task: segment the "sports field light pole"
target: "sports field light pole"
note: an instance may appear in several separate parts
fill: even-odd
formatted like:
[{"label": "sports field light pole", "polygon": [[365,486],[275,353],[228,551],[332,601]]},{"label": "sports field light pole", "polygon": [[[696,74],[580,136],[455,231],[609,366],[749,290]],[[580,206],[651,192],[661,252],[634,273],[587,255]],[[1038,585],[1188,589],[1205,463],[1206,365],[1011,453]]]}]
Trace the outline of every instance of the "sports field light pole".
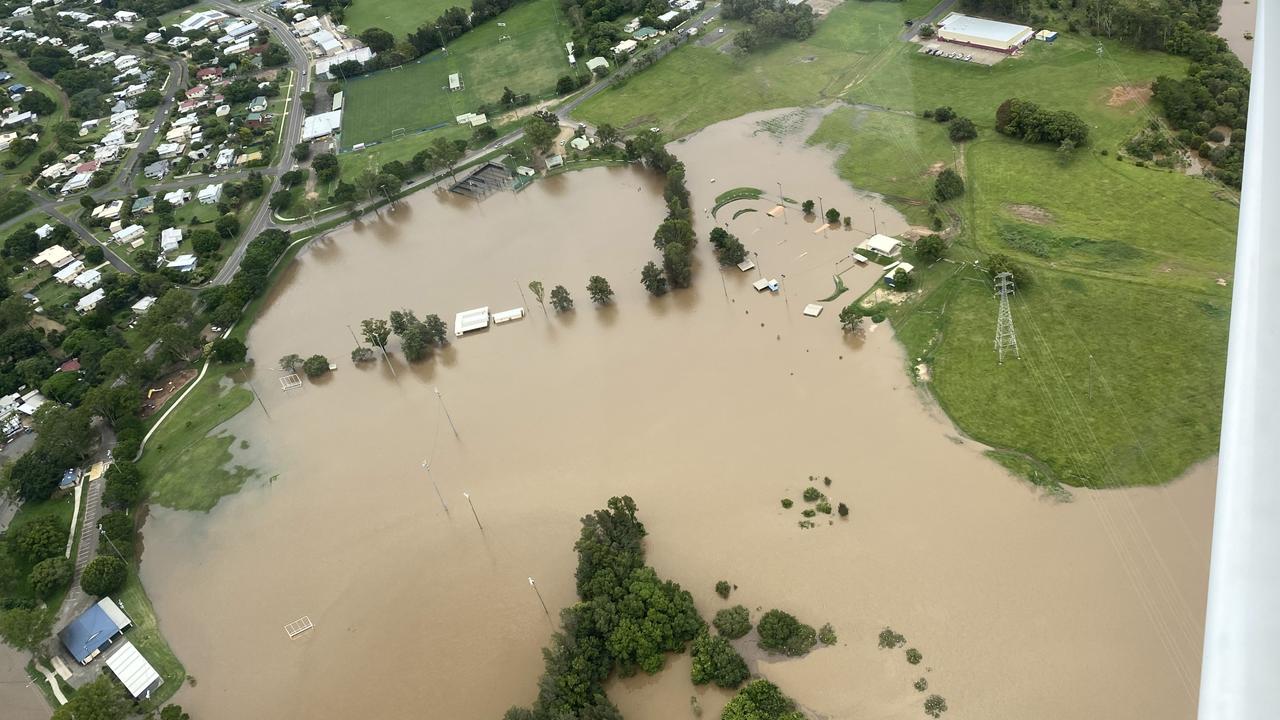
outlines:
[{"label": "sports field light pole", "polygon": [[471,497],[468,492],[463,492],[464,497],[467,499],[468,503],[479,528],[483,534],[484,529],[479,519],[471,499]]},{"label": "sports field light pole", "polygon": [[436,483],[430,473],[430,461],[424,460],[421,464],[433,486],[440,502],[447,515],[451,515],[448,507]]},{"label": "sports field light pole", "polygon": [[437,397],[440,404],[446,415],[446,417],[456,438],[461,439],[452,420],[446,404],[444,403],[443,398],[438,388],[433,388],[434,392]]},{"label": "sports field light pole", "polygon": [[785,199],[782,192],[782,187],[780,181],[778,181],[777,185],[779,192],[779,204],[783,210],[784,224],[788,224],[786,211],[785,204]]},{"label": "sports field light pole", "polygon": [[549,619],[549,610],[545,603],[545,602],[540,593],[533,578],[529,576],[528,581],[530,585],[534,590],[544,610],[544,612]]}]

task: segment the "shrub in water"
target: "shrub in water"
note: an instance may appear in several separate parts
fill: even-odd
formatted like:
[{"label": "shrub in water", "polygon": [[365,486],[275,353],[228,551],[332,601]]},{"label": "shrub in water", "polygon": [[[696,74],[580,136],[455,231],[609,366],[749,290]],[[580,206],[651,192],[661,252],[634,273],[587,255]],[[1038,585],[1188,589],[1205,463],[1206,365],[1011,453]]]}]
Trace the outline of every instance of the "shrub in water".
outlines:
[{"label": "shrub in water", "polygon": [[790,509],[793,505],[793,501],[789,498],[784,498],[781,500],[781,504],[784,509]]},{"label": "shrub in water", "polygon": [[822,625],[818,632],[818,639],[825,645],[831,645],[836,643],[838,639],[833,626],[829,623]]},{"label": "shrub in water", "polygon": [[721,597],[727,599],[731,591],[731,586],[727,581],[721,580],[716,583],[715,588],[715,592]]},{"label": "shrub in water", "polygon": [[920,663],[922,659],[922,655],[916,648],[910,648],[906,650],[906,658],[909,663],[914,665]]},{"label": "shrub in water", "polygon": [[819,501],[816,507],[816,511],[826,514],[831,514],[832,508],[828,500],[824,499]]},{"label": "shrub in water", "polygon": [[849,511],[849,507],[844,503],[842,502],[837,505],[837,511],[840,517],[847,518]]},{"label": "shrub in water", "polygon": [[945,699],[940,696],[935,694],[928,697],[924,704],[925,711],[930,717],[939,718],[948,708]]},{"label": "shrub in water", "polygon": [[918,691],[921,692],[925,691],[928,687],[928,682],[926,678],[922,677],[913,683],[913,687]]},{"label": "shrub in water", "polygon": [[894,632],[890,627],[886,627],[879,633],[878,640],[879,648],[889,649],[893,649],[905,643],[904,635]]},{"label": "shrub in water", "polygon": [[815,502],[822,498],[822,493],[814,487],[806,487],[803,493],[803,499],[808,502]]},{"label": "shrub in water", "polygon": [[713,619],[712,624],[721,635],[730,639],[737,639],[747,634],[752,628],[748,609],[741,605],[735,606],[718,611]]},{"label": "shrub in water", "polygon": [[811,518],[815,517],[816,513],[815,509],[806,509],[802,511],[802,515],[807,518]]}]

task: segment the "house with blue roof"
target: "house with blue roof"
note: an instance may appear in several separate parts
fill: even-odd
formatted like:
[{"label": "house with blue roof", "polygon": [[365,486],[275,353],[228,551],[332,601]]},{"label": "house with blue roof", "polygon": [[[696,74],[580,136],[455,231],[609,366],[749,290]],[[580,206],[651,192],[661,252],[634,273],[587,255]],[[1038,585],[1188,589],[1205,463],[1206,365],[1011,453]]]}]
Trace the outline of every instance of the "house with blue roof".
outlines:
[{"label": "house with blue roof", "polygon": [[96,657],[131,625],[131,621],[110,597],[103,597],[99,602],[79,615],[58,633],[58,637],[70,655],[82,665],[86,665]]}]

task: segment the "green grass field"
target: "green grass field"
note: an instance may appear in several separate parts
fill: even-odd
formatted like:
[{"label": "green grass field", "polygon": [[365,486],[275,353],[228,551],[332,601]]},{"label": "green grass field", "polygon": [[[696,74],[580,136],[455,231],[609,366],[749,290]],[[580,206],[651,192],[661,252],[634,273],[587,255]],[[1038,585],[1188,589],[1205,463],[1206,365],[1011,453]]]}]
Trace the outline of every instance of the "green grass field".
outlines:
[{"label": "green grass field", "polygon": [[211,365],[209,371],[173,415],[156,432],[148,442],[138,465],[146,480],[152,501],[174,509],[207,511],[213,508],[221,497],[236,492],[255,471],[238,465],[227,467],[233,459],[229,449],[236,439],[224,430],[217,432],[217,427],[253,403],[252,392],[232,380],[231,373],[236,366]]},{"label": "green grass field", "polygon": [[[53,114],[39,117],[39,123],[49,131],[57,124],[67,119],[68,109],[65,96],[57,85],[30,70],[14,53],[2,52],[0,57],[4,62],[4,69],[14,76],[9,83],[18,82],[42,92],[57,104],[57,108]],[[41,132],[37,149],[13,168],[0,170],[0,192],[13,188],[20,187],[20,178],[36,165],[39,154],[53,146],[54,136],[51,131]]]},{"label": "green grass field", "polygon": [[[448,47],[448,53],[434,52],[410,64],[346,82],[342,140],[343,148],[388,139],[394,130],[404,128],[408,133],[439,125],[454,125],[456,116],[476,109],[484,103],[498,103],[505,87],[539,97],[551,95],[557,78],[569,73],[556,0],[535,0],[515,7],[462,36]],[[459,73],[466,89],[453,93],[447,89],[449,74]],[[510,36],[509,40],[499,41],[500,36]]]},{"label": "green grass field", "polygon": [[[782,43],[746,58],[688,44],[631,80],[584,103],[577,114],[587,121],[631,128],[659,125],[673,138],[748,112],[778,107],[850,103],[827,116],[810,141],[837,150],[836,169],[853,186],[883,193],[916,224],[925,221],[932,188],[931,166],[941,162],[963,172],[969,192],[949,208],[962,219],[949,262],[919,269],[921,293],[887,312],[909,355],[930,362],[934,395],[963,431],[1003,451],[1002,464],[1052,483],[1097,486],[1164,483],[1216,449],[1231,291],[1215,282],[1231,275],[1236,217],[1233,194],[1210,182],[1116,160],[1111,153],[1159,112],[1141,101],[1112,103],[1113,88],[1146,85],[1159,75],[1182,76],[1186,60],[1109,43],[1100,62],[1093,39],[1064,35],[1054,45],[1032,44],[1023,55],[990,68],[919,55],[916,47],[896,40],[904,17],[918,16],[932,2],[901,3],[846,3],[835,9],[805,43]],[[995,108],[1012,95],[1076,112],[1091,126],[1092,144],[1063,166],[1052,148],[1030,146],[998,136],[993,129]],[[962,264],[996,252],[1007,253],[1033,272],[1012,305],[1023,357],[997,367],[992,341],[997,307],[987,276]],[[944,125],[917,117],[922,110],[948,104],[977,123],[980,138],[962,148],[950,144]]]},{"label": "green grass field", "polygon": [[398,40],[425,24],[433,24],[442,13],[450,7],[457,6],[469,8],[469,3],[464,3],[457,0],[357,0],[346,8],[343,21],[352,35],[357,35],[372,27],[378,27],[392,33]]}]

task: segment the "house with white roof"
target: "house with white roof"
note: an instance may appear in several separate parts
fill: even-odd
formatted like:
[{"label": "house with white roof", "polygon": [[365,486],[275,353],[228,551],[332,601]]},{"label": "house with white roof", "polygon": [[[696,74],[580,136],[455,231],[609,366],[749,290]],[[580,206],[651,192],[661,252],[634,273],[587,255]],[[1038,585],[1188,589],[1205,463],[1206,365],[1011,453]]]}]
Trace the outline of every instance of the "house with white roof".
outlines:
[{"label": "house with white roof", "polygon": [[145,228],[138,224],[134,224],[113,233],[112,240],[118,243],[126,243],[145,235]]},{"label": "house with white roof", "polygon": [[162,251],[166,253],[176,251],[181,243],[183,236],[183,231],[178,228],[167,228],[161,231],[160,240],[160,246]]},{"label": "house with white roof", "polygon": [[141,17],[137,12],[126,10],[120,10],[115,13],[113,17],[117,21],[121,23],[133,23],[138,21]]},{"label": "house with white roof", "polygon": [[89,186],[93,176],[94,172],[84,172],[76,174],[62,186],[60,193],[65,195],[82,190]]},{"label": "house with white roof", "polygon": [[77,313],[82,314],[92,311],[105,296],[105,289],[101,288],[97,288],[77,301],[75,308]]},{"label": "house with white roof", "polygon": [[197,195],[198,201],[203,204],[215,204],[220,201],[223,188],[223,184],[220,183],[216,184],[211,184],[201,188]]},{"label": "house with white roof", "polygon": [[177,257],[164,266],[168,269],[173,269],[184,273],[192,271],[196,266],[198,261],[195,255],[191,254],[184,254]]},{"label": "house with white roof", "polygon": [[84,271],[85,267],[84,263],[80,260],[74,260],[54,274],[53,277],[56,281],[62,284],[69,284],[80,274]]},{"label": "house with white roof", "polygon": [[156,296],[151,296],[147,295],[137,301],[131,308],[134,313],[141,315],[146,313],[157,300]]},{"label": "house with white roof", "polygon": [[190,43],[190,38],[180,35],[171,38],[167,41],[167,45],[173,48],[180,48]]},{"label": "house with white roof", "polygon": [[97,287],[100,283],[102,277],[101,272],[95,269],[91,269],[85,271],[77,276],[73,281],[73,285],[79,288],[87,290]]},{"label": "house with white roof", "polygon": [[180,207],[184,205],[190,200],[191,196],[190,192],[184,189],[180,188],[169,192],[163,196],[163,199],[175,207]]}]

